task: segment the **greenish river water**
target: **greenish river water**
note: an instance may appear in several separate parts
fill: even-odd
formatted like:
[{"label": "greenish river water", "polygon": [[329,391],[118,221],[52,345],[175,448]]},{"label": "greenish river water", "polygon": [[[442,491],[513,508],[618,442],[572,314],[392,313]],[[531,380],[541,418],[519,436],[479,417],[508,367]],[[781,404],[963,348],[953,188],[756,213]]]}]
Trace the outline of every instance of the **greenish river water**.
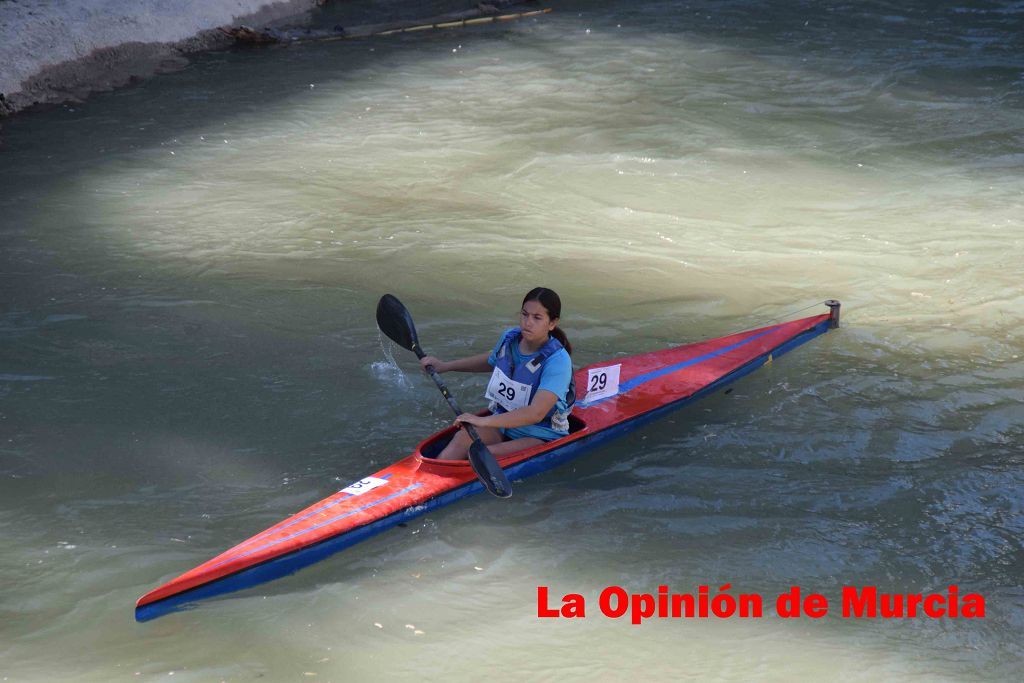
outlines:
[{"label": "greenish river water", "polygon": [[[212,54],[141,85],[3,122],[0,166],[0,680],[9,681],[216,680],[525,680],[832,679],[1013,680],[1024,665],[1024,354],[1022,274],[1024,192],[1024,7],[1018,2],[736,2],[554,2],[552,15],[478,29]],[[747,329],[832,296],[844,301],[844,325],[719,394],[552,472],[521,482],[509,502],[478,496],[372,539],[290,577],[145,624],[133,622],[133,601],[144,592],[410,451],[423,435],[449,422],[447,407],[405,351],[389,362],[372,316],[377,297],[392,291],[411,307],[427,350],[446,358],[485,350],[515,317],[522,293],[540,283],[558,290],[577,365]],[[837,600],[842,587],[870,585],[895,593],[944,592],[951,583],[986,596],[984,619],[842,619],[836,606],[825,619],[651,620],[638,627],[597,613],[597,593],[608,584],[643,592],[725,585],[771,598],[795,584]],[[538,619],[536,586],[585,594],[592,603],[585,620]],[[324,26],[455,7],[363,3],[322,10]],[[467,406],[479,404],[485,378],[452,376],[451,387]]]}]

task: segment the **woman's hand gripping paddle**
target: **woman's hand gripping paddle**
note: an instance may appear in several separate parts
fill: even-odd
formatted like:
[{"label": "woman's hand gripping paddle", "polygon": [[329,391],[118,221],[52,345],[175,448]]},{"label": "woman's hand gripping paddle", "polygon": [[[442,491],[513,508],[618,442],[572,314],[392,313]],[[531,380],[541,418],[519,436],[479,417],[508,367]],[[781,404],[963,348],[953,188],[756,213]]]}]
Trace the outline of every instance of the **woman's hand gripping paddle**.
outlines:
[{"label": "woman's hand gripping paddle", "polygon": [[[410,314],[404,305],[394,295],[386,294],[380,300],[377,307],[376,318],[379,329],[395,343],[415,353],[418,359],[426,355],[420,347],[414,323]],[[488,491],[499,497],[509,497],[512,493],[512,487],[506,475],[481,439],[473,425],[462,424],[473,440],[469,452],[469,460],[473,470]],[[463,413],[434,368],[428,365],[426,369],[457,416]]]}]

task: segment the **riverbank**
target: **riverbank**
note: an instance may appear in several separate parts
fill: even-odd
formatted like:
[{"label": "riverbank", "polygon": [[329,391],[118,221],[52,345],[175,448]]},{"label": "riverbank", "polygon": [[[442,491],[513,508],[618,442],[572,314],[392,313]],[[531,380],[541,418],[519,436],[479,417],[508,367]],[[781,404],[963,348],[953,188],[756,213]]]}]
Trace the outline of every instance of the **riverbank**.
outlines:
[{"label": "riverbank", "polygon": [[304,14],[323,0],[180,0],[172,6],[158,0],[138,0],[128,3],[118,0],[65,0],[59,3],[45,0],[7,0],[0,3],[0,95],[0,117],[37,105],[81,99],[92,92],[112,89],[159,72],[181,68],[191,53],[227,46],[232,41],[216,29],[241,24],[260,26],[274,22],[302,22]]}]

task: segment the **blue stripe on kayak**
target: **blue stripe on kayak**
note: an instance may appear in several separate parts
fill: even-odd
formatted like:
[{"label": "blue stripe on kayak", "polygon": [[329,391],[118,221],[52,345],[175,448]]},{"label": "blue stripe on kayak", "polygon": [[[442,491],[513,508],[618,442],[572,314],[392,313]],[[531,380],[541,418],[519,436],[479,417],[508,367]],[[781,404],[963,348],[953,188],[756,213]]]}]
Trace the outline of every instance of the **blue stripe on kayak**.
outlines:
[{"label": "blue stripe on kayak", "polygon": [[356,508],[295,533],[237,555],[232,556],[210,567],[210,569],[214,569],[225,564],[248,556],[286,541],[293,539],[362,511],[369,509],[389,500],[421,487],[423,483],[415,483],[389,495],[360,507]]},{"label": "blue stripe on kayak", "polygon": [[691,366],[719,356],[741,347],[778,329],[780,325],[765,330],[732,345],[686,361],[664,367],[636,376],[621,384],[619,392],[614,394],[591,401],[584,400],[578,403],[582,407],[588,407],[616,397],[648,382]]},{"label": "blue stripe on kayak", "polygon": [[[346,493],[346,495],[332,502],[315,509],[301,516],[291,520],[278,527],[269,529],[254,536],[239,544],[241,546],[251,543],[261,538],[278,532],[338,504],[347,500],[355,494]],[[387,480],[392,476],[392,472],[378,478]]]}]

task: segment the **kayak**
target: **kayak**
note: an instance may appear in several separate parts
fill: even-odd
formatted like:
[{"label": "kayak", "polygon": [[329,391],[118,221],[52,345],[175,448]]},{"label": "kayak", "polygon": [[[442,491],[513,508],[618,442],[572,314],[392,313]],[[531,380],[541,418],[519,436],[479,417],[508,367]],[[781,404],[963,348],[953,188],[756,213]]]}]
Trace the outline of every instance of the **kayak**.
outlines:
[{"label": "kayak", "polygon": [[[439,461],[435,457],[456,432],[454,425],[423,440],[410,455],[354,483],[143,595],[137,602],[135,616],[138,621],[146,621],[205,599],[247,588],[287,575],[378,533],[485,489],[467,461]],[[496,459],[508,478],[517,481],[559,465],[600,444],[624,434],[722,388],[794,348],[838,326],[840,302],[828,300],[829,312],[705,341],[620,358],[584,367],[574,374],[579,397],[570,417],[569,435]]]}]

